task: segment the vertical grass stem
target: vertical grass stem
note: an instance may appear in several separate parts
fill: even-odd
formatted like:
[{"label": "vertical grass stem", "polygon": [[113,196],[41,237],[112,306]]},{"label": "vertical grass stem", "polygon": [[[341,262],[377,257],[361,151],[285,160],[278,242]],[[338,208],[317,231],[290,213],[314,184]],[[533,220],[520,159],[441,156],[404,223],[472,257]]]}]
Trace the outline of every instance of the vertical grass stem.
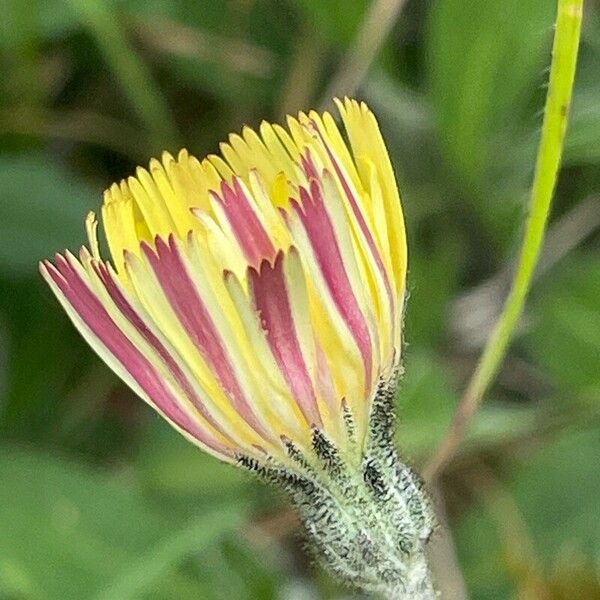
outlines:
[{"label": "vertical grass stem", "polygon": [[552,53],[552,60],[541,135],[523,240],[513,283],[502,312],[485,347],[455,414],[450,428],[424,472],[426,479],[433,479],[449,462],[467,433],[468,427],[480,404],[484,395],[497,373],[506,354],[509,343],[523,310],[543,243],[561,159],[574,81],[582,20],[583,0],[559,0]]}]

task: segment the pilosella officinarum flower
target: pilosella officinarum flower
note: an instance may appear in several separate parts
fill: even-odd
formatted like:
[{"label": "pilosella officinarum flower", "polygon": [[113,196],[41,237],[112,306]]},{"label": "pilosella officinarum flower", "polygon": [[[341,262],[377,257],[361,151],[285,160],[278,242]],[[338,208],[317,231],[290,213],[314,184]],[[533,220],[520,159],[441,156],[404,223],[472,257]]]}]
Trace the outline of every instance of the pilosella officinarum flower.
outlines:
[{"label": "pilosella officinarum flower", "polygon": [[111,369],[190,441],[222,460],[237,464],[286,489],[300,513],[312,548],[330,570],[347,583],[396,598],[433,598],[424,549],[433,527],[431,511],[418,477],[398,459],[393,443],[393,399],[400,362],[407,259],[405,231],[395,176],[375,118],[366,105],[348,99],[337,103],[345,127],[347,143],[330,114],[311,113],[288,119],[288,129],[263,122],[258,133],[248,128],[221,145],[221,156],[212,155],[200,161],[182,149],[176,160],[168,154],[105,192],[101,220],[113,263],[100,258],[96,216],[91,212],[86,223],[90,248],[82,247],[78,258],[68,251],[40,264],[42,274],[79,331]]}]

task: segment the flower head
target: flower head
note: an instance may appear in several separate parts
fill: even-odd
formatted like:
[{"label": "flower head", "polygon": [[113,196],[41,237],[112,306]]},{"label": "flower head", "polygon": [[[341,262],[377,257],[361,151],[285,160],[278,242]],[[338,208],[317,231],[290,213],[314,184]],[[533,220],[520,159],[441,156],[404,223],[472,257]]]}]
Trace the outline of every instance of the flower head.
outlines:
[{"label": "flower head", "polygon": [[167,154],[105,192],[101,217],[113,264],[100,258],[96,217],[90,213],[87,222],[89,249],[84,247],[77,258],[69,252],[41,265],[42,273],[78,329],[94,349],[129,386],[191,440],[228,462],[241,454],[263,460],[267,455],[287,462],[286,439],[308,452],[314,427],[320,430],[343,451],[349,447],[344,414],[353,416],[359,447],[364,442],[371,403],[379,379],[388,377],[399,359],[406,262],[406,244],[398,193],[391,165],[375,119],[367,106],[348,99],[338,104],[349,142],[348,146],[330,114],[311,113],[288,119],[288,129],[262,122],[259,133],[247,128],[221,145],[221,156],[211,155],[200,162],[183,149],[176,159]]},{"label": "flower head", "polygon": [[106,191],[102,211],[103,228],[113,262],[101,260],[94,213],[87,218],[89,248],[82,248],[77,258],[69,252],[41,264],[41,272],[78,329],[105,362],[138,394],[190,440],[225,461],[234,462],[285,488],[298,508],[314,548],[328,567],[345,581],[366,589],[421,598],[434,597],[423,549],[434,523],[418,476],[398,459],[393,442],[393,401],[401,347],[401,319],[405,293],[406,243],[399,197],[390,161],[374,116],[365,105],[349,99],[337,104],[345,125],[348,145],[330,115],[312,112],[288,119],[288,129],[263,122],[259,134],[248,128],[221,146],[221,156],[212,155],[200,161],[181,150],[176,160],[168,154]]}]

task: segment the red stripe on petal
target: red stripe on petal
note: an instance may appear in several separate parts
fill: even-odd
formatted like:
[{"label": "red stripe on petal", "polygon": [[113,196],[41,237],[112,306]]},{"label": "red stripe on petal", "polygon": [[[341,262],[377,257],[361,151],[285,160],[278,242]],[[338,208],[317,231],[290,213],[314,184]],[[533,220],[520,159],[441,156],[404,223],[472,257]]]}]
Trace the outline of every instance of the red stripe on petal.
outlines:
[{"label": "red stripe on petal", "polygon": [[258,266],[263,259],[273,260],[275,253],[275,249],[269,236],[251,205],[251,200],[248,196],[248,191],[243,188],[238,178],[233,178],[233,188],[225,182],[222,183],[222,198],[217,197],[223,208],[229,222],[249,264]]},{"label": "red stripe on petal", "polygon": [[251,267],[248,272],[256,309],[259,311],[262,325],[266,333],[267,340],[280,369],[292,391],[294,397],[307,421],[311,425],[322,425],[321,417],[318,410],[313,383],[307,368],[298,339],[283,271],[283,253],[279,251],[273,265],[266,261],[262,261],[259,272]]},{"label": "red stripe on petal", "polygon": [[173,235],[170,235],[168,245],[160,238],[156,239],[156,255],[148,245],[142,243],[142,248],[153,269],[164,292],[185,330],[217,376],[236,410],[249,425],[264,438],[269,439],[269,435],[259,422],[244,393],[237,379],[223,341],[213,322],[211,317],[190,276]]},{"label": "red stripe on petal", "polygon": [[371,231],[359,206],[356,198],[344,173],[336,156],[320,131],[316,122],[311,121],[322,143],[333,166],[345,194],[349,201],[360,228],[365,237],[370,250],[383,279],[390,305],[391,316],[393,325],[396,326],[395,312],[396,301],[391,286],[388,273],[383,263],[379,249],[376,244]]},{"label": "red stripe on petal", "polygon": [[325,208],[320,187],[317,181],[312,180],[310,194],[304,187],[300,188],[301,205],[294,201],[292,203],[305,228],[320,267],[333,299],[341,314],[351,331],[356,341],[362,356],[365,368],[365,389],[370,389],[372,381],[372,342],[367,323],[352,289],[329,215]]},{"label": "red stripe on petal", "polygon": [[309,149],[307,149],[305,154],[301,158],[302,166],[308,178],[319,179],[319,175],[318,171],[311,154]]},{"label": "red stripe on petal", "polygon": [[56,256],[56,268],[49,262],[44,263],[48,274],[89,329],[128,372],[154,404],[172,421],[189,434],[217,452],[231,457],[231,449],[221,443],[209,432],[201,428],[181,407],[176,398],[154,366],[132,343],[113,320],[99,299],[88,286],[74,267],[61,255]]},{"label": "red stripe on petal", "polygon": [[331,372],[325,352],[318,342],[316,346],[317,372],[318,384],[320,395],[324,398],[333,414],[337,408],[337,397]]},{"label": "red stripe on petal", "polygon": [[229,437],[208,411],[203,401],[194,389],[178,363],[165,346],[149,328],[135,308],[131,304],[125,296],[105,264],[94,262],[93,266],[100,279],[114,302],[121,312],[158,354],[190,401],[207,422],[224,436]]}]

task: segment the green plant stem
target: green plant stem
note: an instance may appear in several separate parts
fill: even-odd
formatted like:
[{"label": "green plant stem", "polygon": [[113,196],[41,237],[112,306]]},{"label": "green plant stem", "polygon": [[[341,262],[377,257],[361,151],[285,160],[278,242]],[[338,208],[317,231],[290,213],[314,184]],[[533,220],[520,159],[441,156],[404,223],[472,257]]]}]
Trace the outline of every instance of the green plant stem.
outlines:
[{"label": "green plant stem", "polygon": [[516,272],[508,298],[456,411],[452,424],[434,456],[424,470],[426,479],[433,479],[448,463],[462,441],[486,391],[492,382],[504,358],[512,335],[521,316],[543,243],[561,158],[574,81],[583,9],[583,0],[559,0],[548,89],[545,107],[541,138],[538,151],[527,220]]},{"label": "green plant stem", "polygon": [[185,558],[204,549],[214,543],[225,534],[231,531],[243,521],[244,513],[238,505],[230,505],[207,512],[196,518],[138,559],[104,589],[95,596],[95,600],[112,600],[118,598],[122,600],[132,600],[150,589],[153,584],[181,562]]}]

